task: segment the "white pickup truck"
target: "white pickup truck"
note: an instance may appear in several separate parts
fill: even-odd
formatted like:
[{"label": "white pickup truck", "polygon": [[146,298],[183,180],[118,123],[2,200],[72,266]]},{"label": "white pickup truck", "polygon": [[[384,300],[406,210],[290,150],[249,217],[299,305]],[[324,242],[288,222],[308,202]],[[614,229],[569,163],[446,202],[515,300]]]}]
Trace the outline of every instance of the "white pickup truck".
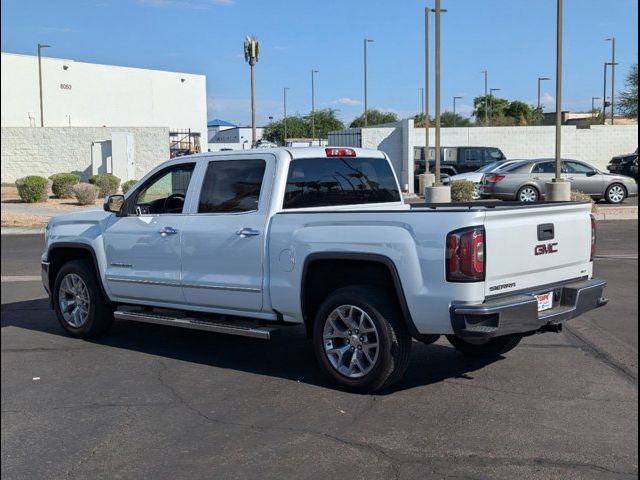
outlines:
[{"label": "white pickup truck", "polygon": [[363,392],[384,388],[401,378],[408,364],[412,338],[429,344],[443,334],[464,355],[498,356],[514,348],[525,335],[561,329],[562,322],[607,303],[602,293],[607,282],[592,278],[596,228],[587,203],[547,203],[521,204],[505,202],[427,205],[405,205],[388,157],[377,150],[334,148],[285,148],[201,154],[173,159],[155,168],[124,196],[116,194],[105,199],[104,210],[75,212],[53,218],[46,228],[46,248],[42,258],[42,279],[61,325],[71,336],[85,338],[105,333],[115,318],[269,339],[284,326],[304,324],[322,369],[344,389]]}]

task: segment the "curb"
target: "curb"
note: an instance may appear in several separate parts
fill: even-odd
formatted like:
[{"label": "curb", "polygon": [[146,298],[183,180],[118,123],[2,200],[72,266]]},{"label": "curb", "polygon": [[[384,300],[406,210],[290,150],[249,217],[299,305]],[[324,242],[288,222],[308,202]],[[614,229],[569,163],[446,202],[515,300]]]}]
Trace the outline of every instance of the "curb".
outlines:
[{"label": "curb", "polygon": [[8,227],[2,227],[0,230],[0,236],[11,235],[21,235],[40,234],[44,234],[44,228],[30,228]]},{"label": "curb", "polygon": [[616,220],[638,220],[638,206],[630,206],[628,207],[606,207],[598,208],[598,211],[594,215],[595,219],[599,221]]}]

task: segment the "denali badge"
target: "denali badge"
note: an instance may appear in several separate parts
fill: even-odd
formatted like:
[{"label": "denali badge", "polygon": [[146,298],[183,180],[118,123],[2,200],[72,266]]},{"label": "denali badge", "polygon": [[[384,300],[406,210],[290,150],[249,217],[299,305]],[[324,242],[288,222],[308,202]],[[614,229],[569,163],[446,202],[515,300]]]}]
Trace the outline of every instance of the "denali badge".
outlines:
[{"label": "denali badge", "polygon": [[491,291],[501,291],[499,290],[514,288],[516,285],[515,281],[511,283],[504,284],[492,286],[488,289]]},{"label": "denali badge", "polygon": [[548,254],[557,253],[558,251],[558,243],[551,243],[547,244],[540,244],[535,246],[534,251],[534,252],[536,256]]}]

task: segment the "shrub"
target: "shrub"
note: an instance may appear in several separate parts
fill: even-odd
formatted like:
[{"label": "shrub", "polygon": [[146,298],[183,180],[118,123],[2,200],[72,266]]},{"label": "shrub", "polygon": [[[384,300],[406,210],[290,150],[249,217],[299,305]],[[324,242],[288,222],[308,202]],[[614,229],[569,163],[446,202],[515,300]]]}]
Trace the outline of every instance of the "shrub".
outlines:
[{"label": "shrub", "polygon": [[597,208],[596,204],[594,200],[591,196],[580,191],[571,191],[571,201],[578,202],[590,202],[592,205],[592,213],[596,213],[597,212]]},{"label": "shrub", "polygon": [[52,181],[44,177],[38,176],[28,176],[19,179],[15,182],[20,198],[27,203],[46,202],[51,190]]},{"label": "shrub", "polygon": [[73,189],[74,195],[80,205],[94,205],[98,197],[100,190],[97,186],[87,183],[79,183],[75,185],[74,184]]},{"label": "shrub", "polygon": [[103,197],[117,193],[120,185],[120,179],[112,174],[100,174],[89,177],[89,183],[94,185],[99,188],[99,195]]},{"label": "shrub", "polygon": [[474,200],[475,187],[475,183],[465,180],[456,180],[451,182],[451,198],[452,202],[470,202]]},{"label": "shrub", "polygon": [[123,194],[126,194],[137,182],[137,180],[132,180],[134,179],[124,182],[121,186]]},{"label": "shrub", "polygon": [[52,193],[58,198],[74,198],[73,186],[81,182],[81,178],[79,175],[70,173],[58,173],[60,174],[55,174],[49,177],[52,182]]}]

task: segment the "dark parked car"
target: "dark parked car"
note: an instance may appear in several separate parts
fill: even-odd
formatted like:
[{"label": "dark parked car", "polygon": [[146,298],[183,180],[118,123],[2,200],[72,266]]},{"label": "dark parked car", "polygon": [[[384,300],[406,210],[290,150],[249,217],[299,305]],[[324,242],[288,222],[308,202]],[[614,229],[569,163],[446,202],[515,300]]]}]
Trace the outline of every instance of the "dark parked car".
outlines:
[{"label": "dark parked car", "polygon": [[616,156],[612,158],[607,167],[607,170],[612,173],[617,174],[631,176],[636,177],[637,181],[637,169],[638,155],[637,151],[634,153],[623,155]]},{"label": "dark parked car", "polygon": [[[482,167],[497,161],[506,160],[506,157],[500,149],[495,147],[441,147],[441,174],[444,176],[451,176],[476,171]],[[427,161],[425,157],[425,147],[419,147],[415,149],[415,176],[425,173]],[[429,171],[433,173],[435,166],[435,148],[429,148]],[[416,177],[416,192],[418,187]]]}]

